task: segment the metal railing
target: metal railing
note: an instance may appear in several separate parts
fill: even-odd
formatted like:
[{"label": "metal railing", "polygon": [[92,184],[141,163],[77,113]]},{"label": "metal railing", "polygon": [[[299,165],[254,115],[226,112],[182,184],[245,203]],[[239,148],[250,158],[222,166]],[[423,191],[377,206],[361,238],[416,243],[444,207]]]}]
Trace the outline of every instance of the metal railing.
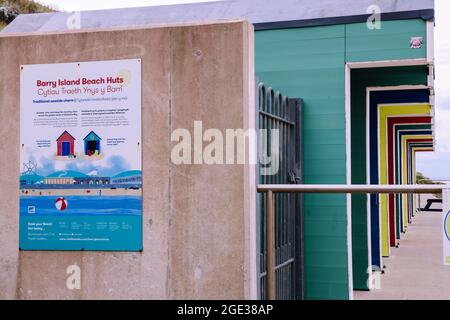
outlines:
[{"label": "metal railing", "polygon": [[[261,150],[264,155],[269,153],[273,156],[272,149],[274,129],[278,132],[278,171],[273,174],[267,174],[266,170],[270,168],[272,162],[266,165],[260,164],[259,184],[302,184],[302,164],[303,160],[302,141],[303,132],[302,109],[302,99],[289,97],[258,81],[256,103],[258,128],[265,131],[267,135],[264,140],[259,141],[265,148]],[[275,235],[274,233],[275,255],[276,299],[286,300],[303,298],[303,265],[301,264],[303,251],[302,232],[302,197],[297,194],[277,194],[276,198]],[[267,263],[265,226],[266,204],[265,193],[259,197],[260,236],[258,280],[260,299],[266,299],[266,267]]]},{"label": "metal railing", "polygon": [[442,190],[450,187],[447,185],[283,185],[258,185],[257,190],[260,193],[266,193],[266,206],[267,210],[266,215],[266,247],[267,251],[266,268],[266,287],[267,293],[266,298],[269,300],[275,300],[276,293],[275,272],[275,193],[341,193],[350,194],[354,193],[373,194],[401,194],[442,193]]}]

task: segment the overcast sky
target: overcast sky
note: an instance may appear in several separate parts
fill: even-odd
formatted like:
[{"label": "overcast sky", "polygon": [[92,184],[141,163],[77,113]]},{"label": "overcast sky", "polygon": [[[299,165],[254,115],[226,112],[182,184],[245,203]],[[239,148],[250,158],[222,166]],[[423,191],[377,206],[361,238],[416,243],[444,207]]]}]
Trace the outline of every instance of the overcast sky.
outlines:
[{"label": "overcast sky", "polygon": [[428,176],[437,179],[446,179],[450,180],[450,0],[436,0],[436,17],[435,40],[436,76],[435,86],[436,88],[436,135],[437,143],[436,152],[432,153],[419,153],[417,157],[417,170],[422,172]]},{"label": "overcast sky", "polygon": [[[436,135],[437,143],[436,152],[432,153],[419,153],[417,160],[417,170],[434,179],[446,179],[450,180],[450,0],[435,0],[436,4],[435,52],[436,56]],[[88,0],[78,0],[74,1],[60,0],[39,0],[38,2],[49,5],[58,10],[72,11],[144,6],[168,4],[200,2],[205,2],[209,0],[104,0],[100,1]]]}]

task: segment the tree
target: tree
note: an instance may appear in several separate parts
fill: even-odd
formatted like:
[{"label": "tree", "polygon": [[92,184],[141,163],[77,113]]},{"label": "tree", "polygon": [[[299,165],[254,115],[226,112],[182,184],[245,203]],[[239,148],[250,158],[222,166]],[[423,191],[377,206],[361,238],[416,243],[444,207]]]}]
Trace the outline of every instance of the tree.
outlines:
[{"label": "tree", "polygon": [[[416,178],[417,184],[425,184],[427,185],[438,184],[442,185],[444,183],[438,182],[436,182],[427,177],[423,174],[421,172],[417,172],[416,174]],[[437,198],[441,198],[441,194],[435,194],[433,195]]]}]

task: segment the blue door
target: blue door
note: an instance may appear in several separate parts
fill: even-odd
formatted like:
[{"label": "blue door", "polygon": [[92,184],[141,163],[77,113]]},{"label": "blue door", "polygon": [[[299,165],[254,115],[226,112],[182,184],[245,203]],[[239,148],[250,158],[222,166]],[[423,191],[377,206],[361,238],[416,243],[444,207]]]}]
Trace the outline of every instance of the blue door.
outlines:
[{"label": "blue door", "polygon": [[62,142],[62,156],[69,156],[70,154],[70,142]]}]

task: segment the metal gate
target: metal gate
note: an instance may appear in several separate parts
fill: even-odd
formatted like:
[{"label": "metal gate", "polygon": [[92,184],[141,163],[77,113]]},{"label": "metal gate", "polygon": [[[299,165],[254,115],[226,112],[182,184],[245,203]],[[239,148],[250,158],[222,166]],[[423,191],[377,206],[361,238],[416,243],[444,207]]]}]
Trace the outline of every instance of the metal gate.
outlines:
[{"label": "metal gate", "polygon": [[[257,105],[259,112],[259,129],[267,129],[267,139],[262,143],[266,144],[266,150],[262,151],[260,135],[259,153],[265,153],[270,157],[271,143],[274,129],[278,129],[279,137],[279,164],[277,174],[263,175],[260,169],[259,184],[303,184],[302,151],[302,99],[291,99],[260,83],[258,87]],[[276,298],[282,300],[303,299],[303,206],[301,194],[276,194],[275,221],[275,252],[276,256],[275,260]],[[265,246],[266,240],[265,227],[266,209],[266,194],[260,194],[259,203],[261,215],[260,232],[260,299],[266,299],[266,250]]]}]

